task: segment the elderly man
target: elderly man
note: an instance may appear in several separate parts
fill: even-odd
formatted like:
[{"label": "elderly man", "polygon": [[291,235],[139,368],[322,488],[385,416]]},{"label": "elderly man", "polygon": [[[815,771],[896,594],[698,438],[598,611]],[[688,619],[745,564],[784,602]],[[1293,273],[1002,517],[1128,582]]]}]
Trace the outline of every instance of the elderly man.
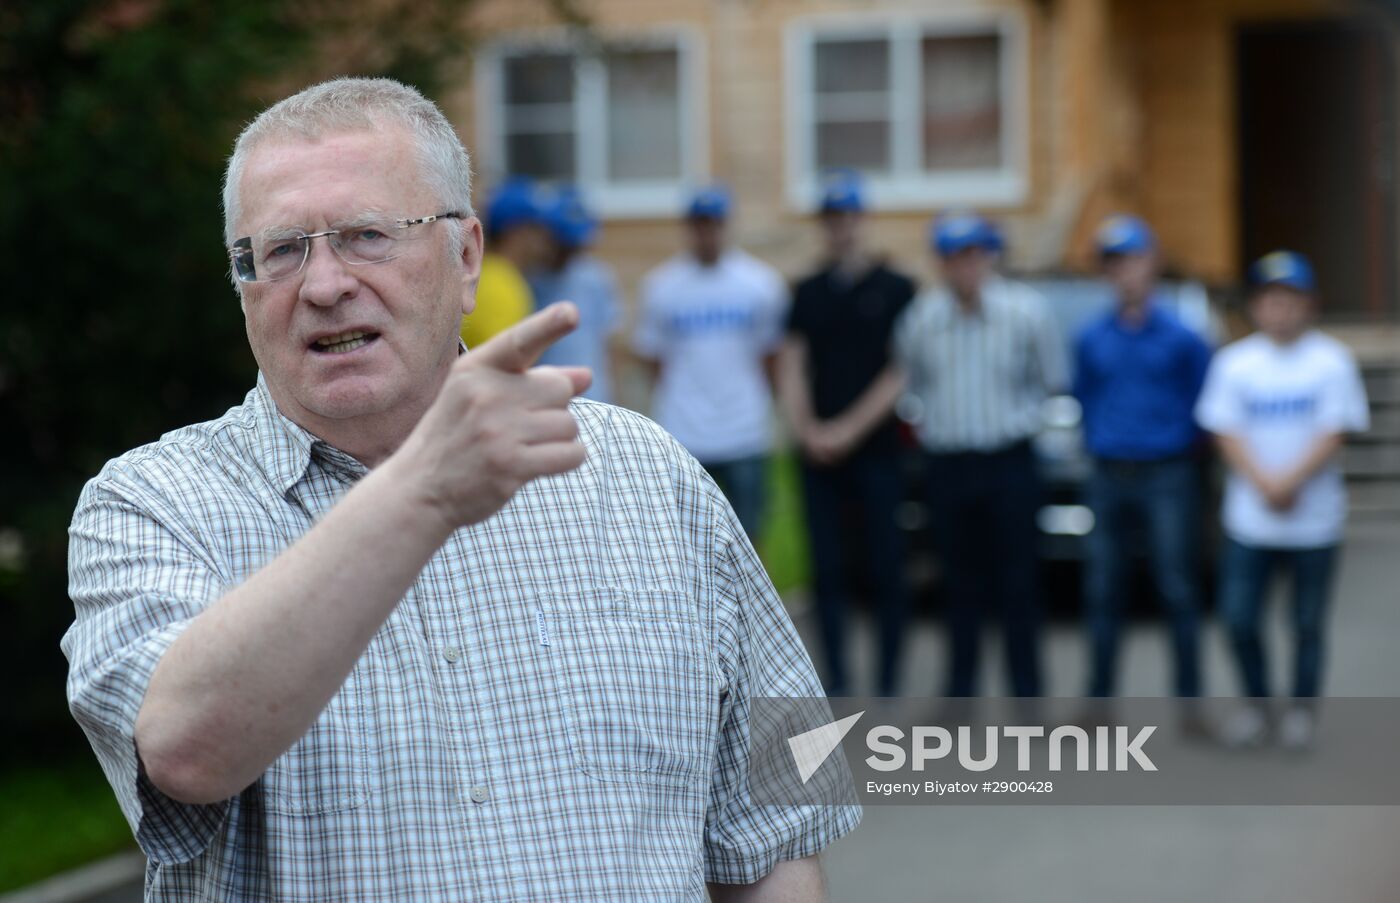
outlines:
[{"label": "elderly man", "polygon": [[260,378],[241,406],[112,460],[82,492],[71,529],[70,578],[77,619],[65,638],[71,708],[93,745],[147,860],[146,898],[158,900],[702,900],[708,882],[715,899],[811,899],[823,896],[814,855],[859,820],[855,807],[757,808],[746,794],[748,716],[753,696],[818,696],[816,673],[730,508],[700,467],[648,420],[612,407],[572,399],[589,384],[586,369],[529,367],[543,349],[577,323],[568,304],[542,311],[467,354],[457,340],[458,321],[472,309],[483,244],[470,202],[468,156],[440,111],[415,91],[388,80],[341,80],[314,87],[265,110],[238,138],[225,183],[226,234]]},{"label": "elderly man", "polygon": [[1042,401],[1068,386],[1065,353],[1046,302],[1029,287],[996,276],[995,265],[1004,242],[993,223],[968,211],[936,218],[929,236],[946,284],[920,296],[902,315],[895,329],[895,357],[909,377],[909,393],[920,403],[919,439],[925,451],[932,520],[946,574],[946,607],[951,649],[947,696],[976,696],[982,621],[987,608],[999,614],[1003,623],[1011,690],[1016,697],[1036,697],[1042,693],[1039,648],[1041,614],[1038,595],[1036,515],[1041,495],[1031,441],[1040,428]]}]

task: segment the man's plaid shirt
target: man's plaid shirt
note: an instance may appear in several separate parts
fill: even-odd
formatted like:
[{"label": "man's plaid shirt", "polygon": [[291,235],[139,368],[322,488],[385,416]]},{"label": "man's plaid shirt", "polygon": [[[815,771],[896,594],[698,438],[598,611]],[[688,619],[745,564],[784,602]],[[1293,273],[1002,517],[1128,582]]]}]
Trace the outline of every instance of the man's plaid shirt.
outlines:
[{"label": "man's plaid shirt", "polygon": [[164,651],[199,611],[285,550],[365,474],[364,467],[280,415],[261,378],[244,402],[216,420],[182,429],[113,460],[83,489],[71,527],[70,588],[77,618],[62,642],[70,664],[68,696],[148,860],[146,897],[151,900],[703,900],[704,882],[751,883],[781,860],[812,855],[858,823],[857,807],[761,807],[748,802],[746,787],[749,698],[821,695],[820,685],[786,612],[723,497],[697,464],[652,422],[619,408],[579,400],[572,408],[590,456],[574,473],[534,481],[490,520],[457,531],[429,562],[317,721],[258,781],[233,799],[213,805],[178,804],[153,787],[140,767],[132,731],[150,677]]}]

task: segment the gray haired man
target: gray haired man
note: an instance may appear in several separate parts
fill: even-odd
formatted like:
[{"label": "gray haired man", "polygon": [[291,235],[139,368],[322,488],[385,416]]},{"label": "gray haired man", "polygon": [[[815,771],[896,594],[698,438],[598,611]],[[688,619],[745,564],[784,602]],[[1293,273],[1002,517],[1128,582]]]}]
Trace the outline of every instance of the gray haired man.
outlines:
[{"label": "gray haired man", "polygon": [[69,698],[149,862],[145,895],[152,900],[632,900],[715,899],[818,899],[823,893],[815,853],[856,824],[856,808],[757,809],[746,794],[749,699],[821,694],[812,665],[732,512],[699,466],[649,420],[575,397],[590,383],[586,369],[531,367],[540,352],[578,322],[572,305],[552,306],[467,354],[458,341],[458,323],[472,310],[483,242],[471,205],[469,158],[440,110],[413,90],[388,80],[340,80],[311,88],[268,109],[242,133],[230,162],[225,197],[228,250],[260,376],[242,405],[111,460],[83,491],[71,526],[70,589],[77,616],[62,645],[70,660]]}]

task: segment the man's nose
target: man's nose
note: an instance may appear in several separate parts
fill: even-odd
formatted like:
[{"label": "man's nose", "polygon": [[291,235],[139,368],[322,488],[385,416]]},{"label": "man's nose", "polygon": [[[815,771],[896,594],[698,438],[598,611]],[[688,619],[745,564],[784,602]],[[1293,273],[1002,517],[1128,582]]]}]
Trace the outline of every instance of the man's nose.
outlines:
[{"label": "man's nose", "polygon": [[359,282],[351,267],[335,253],[326,237],[322,240],[313,239],[308,250],[308,258],[304,267],[299,295],[300,299],[319,306],[331,306],[354,295],[358,287]]}]

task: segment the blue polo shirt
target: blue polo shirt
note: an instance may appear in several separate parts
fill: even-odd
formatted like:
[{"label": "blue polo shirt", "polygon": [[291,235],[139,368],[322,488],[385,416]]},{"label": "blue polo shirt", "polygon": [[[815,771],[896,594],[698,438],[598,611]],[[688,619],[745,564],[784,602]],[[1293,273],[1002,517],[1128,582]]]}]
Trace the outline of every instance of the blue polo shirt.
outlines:
[{"label": "blue polo shirt", "polygon": [[1100,458],[1145,461],[1162,459],[1187,452],[1199,436],[1193,413],[1212,352],[1204,340],[1155,303],[1149,303],[1147,315],[1141,326],[1131,327],[1119,319],[1117,309],[1089,324],[1077,338],[1074,394],[1083,408],[1085,438],[1090,454]]}]

